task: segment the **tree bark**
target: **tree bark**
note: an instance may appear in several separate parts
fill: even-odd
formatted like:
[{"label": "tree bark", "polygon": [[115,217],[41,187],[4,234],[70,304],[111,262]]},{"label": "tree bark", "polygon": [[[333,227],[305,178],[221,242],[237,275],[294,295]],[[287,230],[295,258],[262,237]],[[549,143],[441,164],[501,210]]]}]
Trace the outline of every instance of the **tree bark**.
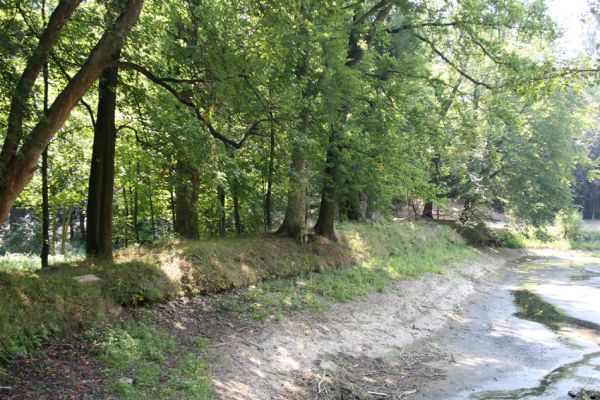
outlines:
[{"label": "tree bark", "polygon": [[367,216],[368,204],[368,196],[366,192],[360,190],[352,195],[351,199],[349,201],[347,215],[348,219],[352,221],[362,221],[366,220]]},{"label": "tree bark", "polygon": [[50,254],[52,255],[56,255],[57,229],[58,231],[58,219],[56,215],[51,219],[51,237],[49,245]]},{"label": "tree bark", "polygon": [[[42,187],[42,235],[41,264],[42,268],[47,268],[49,265],[49,251],[50,253],[49,240],[50,219],[49,210],[49,199],[48,176],[48,144],[42,154],[42,165],[41,169]],[[44,90],[43,107],[44,116],[48,110],[48,94],[49,89],[48,70],[48,66],[45,62],[43,69]],[[42,7],[43,19],[45,23],[45,2]]]},{"label": "tree bark", "polygon": [[139,226],[138,215],[139,207],[137,182],[136,185],[133,189],[130,186],[130,192],[132,204],[131,206],[132,210],[132,225],[134,233],[134,236],[136,243],[140,243]]},{"label": "tree bark", "polygon": [[[51,15],[37,46],[29,60],[15,88],[11,101],[6,138],[5,138],[0,155],[0,164],[6,165],[15,155],[23,135],[23,119],[25,115],[28,101],[35,83],[42,69],[47,63],[49,55],[56,43],[62,29],[71,17],[73,13],[83,0],[62,0],[57,6]],[[45,15],[45,8],[43,12]]]},{"label": "tree bark", "polygon": [[305,147],[305,142],[308,134],[309,120],[309,110],[306,108],[301,111],[301,126],[296,135],[292,140],[292,159],[289,176],[289,185],[286,208],[284,220],[276,233],[286,236],[298,238],[306,228],[306,191],[308,183],[306,171],[307,163]]},{"label": "tree bark", "polygon": [[199,239],[199,226],[197,209],[197,205],[200,183],[200,177],[196,168],[183,160],[179,160],[176,165],[177,182],[176,187],[175,212],[175,220],[174,231],[185,239]]},{"label": "tree bark", "polygon": [[267,192],[265,198],[265,221],[266,229],[271,231],[272,225],[272,187],[274,171],[275,144],[275,130],[274,126],[271,126],[270,137],[270,143],[269,160],[267,176]]},{"label": "tree bark", "polygon": [[225,202],[225,192],[224,190],[220,185],[218,189],[219,210],[219,233],[221,237],[225,237],[226,233],[226,225]]},{"label": "tree bark", "polygon": [[71,221],[72,207],[62,209],[62,218],[61,241],[61,254],[64,255],[66,254],[66,245],[68,237],[68,228]]},{"label": "tree bark", "polygon": [[237,181],[234,181],[233,188],[233,192],[234,214],[234,223],[237,236],[241,235],[242,231],[240,212],[239,197],[239,185]]},{"label": "tree bark", "polygon": [[336,240],[335,229],[335,219],[337,208],[338,171],[340,151],[340,139],[336,129],[332,127],[329,137],[329,142],[326,159],[326,167],[324,173],[324,179],[318,219],[317,220],[314,230],[316,234],[326,237],[334,241]]},{"label": "tree bark", "polygon": [[171,219],[172,231],[176,230],[175,229],[176,223],[176,205],[174,192],[174,188],[171,186],[169,187],[170,199],[170,203]]},{"label": "tree bark", "polygon": [[[335,241],[335,219],[337,203],[338,171],[341,160],[342,140],[340,128],[345,124],[349,111],[349,107],[347,103],[342,106],[339,126],[331,126],[327,152],[325,173],[318,219],[315,228],[315,233]],[[349,33],[346,66],[352,68],[359,64],[364,57],[363,45],[370,46],[374,38],[374,30],[376,25],[385,21],[392,8],[387,2],[383,1],[378,3],[360,17],[354,15],[353,27]],[[365,36],[361,45],[360,27],[368,18],[367,14],[375,16],[369,32]]]},{"label": "tree bark", "polygon": [[[98,89],[99,93],[98,108],[94,136],[88,192],[88,203],[87,207],[88,223],[88,234],[86,238],[86,256],[93,257],[112,259],[112,224],[114,181],[114,173],[116,134],[115,116],[117,96],[118,74],[118,68],[107,68],[102,72]],[[112,61],[117,61],[121,55],[118,48],[112,56]]]},{"label": "tree bark", "polygon": [[83,210],[80,210],[79,217],[79,229],[82,241],[85,241],[86,234],[85,219],[85,214]]},{"label": "tree bark", "polygon": [[429,201],[425,202],[422,214],[422,218],[434,219],[433,208],[433,203],[432,201]]},{"label": "tree bark", "polygon": [[127,196],[127,191],[125,187],[122,188],[122,189],[124,205],[124,215],[125,219],[124,230],[123,235],[124,233],[124,246],[127,247],[128,245],[128,240],[129,218],[129,208]]},{"label": "tree bark", "polygon": [[[45,117],[39,120],[24,140],[21,140],[22,118],[12,118],[4,142],[0,158],[0,222],[4,222],[15,200],[32,177],[41,154],[46,146],[67,119],[71,111],[101,74],[104,69],[111,61],[111,55],[118,49],[137,21],[143,5],[143,0],[128,0],[124,10],[102,37],[90,53],[85,63],[56,98]],[[41,65],[47,60],[47,56],[55,43],[56,39],[45,41],[44,38],[53,36],[48,33],[51,27],[58,33],[63,26],[52,22],[60,7],[57,7],[51,16],[49,24],[40,40],[36,54],[41,54],[41,62],[29,60],[25,72],[28,73],[30,64]],[[21,91],[17,88],[13,97],[18,99],[11,102],[11,109],[20,107],[17,103],[22,105],[32,90]],[[62,1],[59,5],[73,5],[73,10],[80,1]],[[33,73],[33,79],[24,73],[22,79],[34,82],[38,74]],[[63,12],[59,15],[66,22],[71,14]],[[22,145],[18,148],[20,141]]]},{"label": "tree bark", "polygon": [[150,191],[149,195],[149,199],[150,213],[151,220],[152,240],[155,241],[156,239],[155,220],[154,207],[152,197],[153,199],[152,189],[150,186],[149,191]]},{"label": "tree bark", "polygon": [[50,222],[49,207],[48,180],[48,149],[46,148],[42,155],[42,166],[41,170],[42,180],[42,239],[41,262],[42,268],[48,267],[48,259],[50,250],[49,237]]}]

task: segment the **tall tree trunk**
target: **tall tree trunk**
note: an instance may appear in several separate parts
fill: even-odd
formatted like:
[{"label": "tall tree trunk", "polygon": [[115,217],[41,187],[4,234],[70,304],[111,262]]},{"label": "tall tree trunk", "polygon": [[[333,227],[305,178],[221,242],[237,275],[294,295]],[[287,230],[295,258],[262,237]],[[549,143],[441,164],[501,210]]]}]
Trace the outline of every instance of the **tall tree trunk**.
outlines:
[{"label": "tall tree trunk", "polygon": [[[65,122],[74,107],[111,62],[113,53],[122,46],[123,41],[137,21],[143,5],[143,0],[128,0],[123,12],[105,32],[90,54],[81,68],[57,96],[45,117],[40,119],[27,136],[23,139],[23,109],[42,65],[47,61],[48,55],[56,43],[57,35],[81,1],[60,1],[51,16],[48,25],[41,37],[37,48],[27,65],[14,93],[9,116],[9,124],[0,155],[0,222],[5,221],[15,200],[32,177],[39,159],[46,146]],[[21,86],[21,81],[27,82]]]},{"label": "tall tree trunk", "polygon": [[174,194],[174,189],[171,185],[169,188],[170,197],[170,201],[171,219],[172,231],[176,230],[175,229],[176,223],[176,211],[175,213],[176,208],[176,204]]},{"label": "tall tree trunk", "polygon": [[[42,268],[47,268],[49,264],[48,260],[50,248],[49,247],[49,232],[50,226],[48,180],[48,144],[42,154],[41,179],[42,177],[42,238],[41,261]],[[49,87],[48,76],[48,64],[45,62],[43,69],[44,90],[43,107],[44,116],[48,111],[48,91]],[[43,3],[42,9],[44,24],[45,22],[45,3]]]},{"label": "tall tree trunk", "polygon": [[156,240],[155,219],[154,209],[153,200],[152,188],[150,186],[149,191],[150,191],[149,195],[149,199],[150,213],[151,220],[152,240],[154,241]]},{"label": "tall tree trunk", "polygon": [[127,191],[125,187],[122,188],[122,189],[124,205],[124,215],[125,219],[124,230],[123,235],[124,233],[124,246],[127,247],[128,245],[128,236],[129,222],[130,224],[129,217],[129,208],[127,195]]},{"label": "tall tree trunk", "polygon": [[176,165],[177,182],[176,187],[175,212],[175,218],[174,231],[181,236],[187,239],[199,239],[199,226],[197,209],[197,205],[200,183],[200,177],[196,167],[183,160],[179,160]]},{"label": "tall tree trunk", "polygon": [[433,203],[432,201],[429,201],[425,202],[422,214],[422,218],[434,219],[433,208]]},{"label": "tall tree trunk", "polygon": [[309,111],[306,107],[301,114],[301,127],[292,139],[292,159],[289,177],[289,186],[287,200],[287,204],[284,219],[277,232],[281,235],[298,238],[306,228],[306,192],[308,184],[306,171],[307,163],[305,144],[308,135],[309,121]]},{"label": "tall tree trunk", "polygon": [[42,155],[42,166],[41,170],[42,176],[42,241],[41,262],[42,268],[48,267],[48,258],[50,250],[49,237],[50,222],[49,207],[48,180],[48,152],[46,147]]},{"label": "tall tree trunk", "polygon": [[225,237],[226,233],[226,225],[225,202],[225,192],[222,186],[219,186],[218,189],[219,210],[219,233],[221,237]]},{"label": "tall tree trunk", "polygon": [[340,139],[336,129],[332,127],[329,137],[329,141],[326,159],[326,167],[324,173],[324,179],[320,204],[319,215],[314,229],[316,234],[323,236],[335,241],[336,240],[335,229],[335,219],[337,208],[338,171],[340,151]]},{"label": "tall tree trunk", "polygon": [[51,237],[49,245],[50,253],[52,255],[56,255],[57,229],[58,231],[58,219],[55,214],[55,216],[51,219]]},{"label": "tall tree trunk", "polygon": [[239,199],[239,185],[237,181],[238,180],[235,180],[233,186],[233,192],[234,214],[234,222],[236,233],[239,236],[242,232],[240,212]]},{"label": "tall tree trunk", "polygon": [[[108,68],[102,73],[99,83],[99,93],[98,110],[95,129],[88,192],[88,204],[87,208],[88,224],[86,242],[86,253],[88,257],[94,257],[112,259],[112,224],[114,181],[114,166],[116,135],[115,115],[116,109],[118,74],[118,68]],[[112,56],[113,61],[117,61],[121,55],[118,49]]]},{"label": "tall tree trunk", "polygon": [[275,144],[275,130],[274,126],[271,126],[270,135],[270,143],[269,160],[267,176],[267,192],[265,198],[265,224],[267,230],[271,230],[272,226],[272,187],[274,171]]},{"label": "tall tree trunk", "polygon": [[[306,194],[308,185],[306,147],[306,143],[308,139],[309,122],[310,110],[306,105],[300,112],[300,121],[298,129],[294,129],[294,134],[291,139],[292,157],[289,173],[289,184],[286,209],[284,219],[281,225],[277,231],[278,234],[299,239],[306,229],[306,222],[307,218],[306,207]],[[306,52],[303,58],[301,58],[296,68],[295,75],[296,80],[300,82],[308,77],[310,70],[309,58]],[[315,88],[305,88],[302,94],[303,100],[308,100],[316,94]],[[302,6],[301,9],[305,10],[306,6]],[[303,42],[300,47],[305,44]]]},{"label": "tall tree trunk", "polygon": [[463,209],[459,218],[459,222],[463,224],[467,223],[470,219],[473,206],[474,202],[471,198],[466,198],[465,201]]},{"label": "tall tree trunk", "polygon": [[[72,214],[69,223],[69,240],[72,241],[75,237],[75,231],[74,226],[75,220],[73,217],[73,215]],[[76,209],[75,208],[72,212],[72,213],[76,213]]]},{"label": "tall tree trunk", "polygon": [[[330,126],[331,131],[329,137],[327,152],[325,173],[318,219],[315,228],[315,233],[336,241],[335,228],[335,219],[337,203],[338,172],[342,148],[341,127],[345,125],[349,112],[349,104],[345,102],[340,113],[338,126]],[[360,17],[355,14],[353,27],[349,33],[347,54],[346,67],[353,68],[361,62],[364,56],[364,45],[370,46],[375,36],[374,31],[375,27],[387,19],[392,7],[387,1],[381,1],[372,10],[375,16],[368,33],[361,40],[361,25],[368,19],[366,14]]]},{"label": "tall tree trunk", "polygon": [[79,217],[79,228],[80,236],[82,241],[85,241],[86,234],[85,219],[85,214],[83,210],[80,210]]},{"label": "tall tree trunk", "polygon": [[360,190],[357,192],[352,194],[352,196],[348,203],[348,207],[347,214],[348,219],[352,221],[363,221],[367,218],[368,200],[368,196],[366,192]]},{"label": "tall tree trunk", "polygon": [[130,188],[130,192],[132,204],[132,223],[134,234],[134,236],[136,243],[140,243],[139,226],[138,215],[139,207],[137,182],[135,188]]},{"label": "tall tree trunk", "polygon": [[68,237],[68,227],[70,226],[72,210],[72,207],[62,209],[62,218],[61,241],[61,254],[64,255],[66,254],[66,245]]}]

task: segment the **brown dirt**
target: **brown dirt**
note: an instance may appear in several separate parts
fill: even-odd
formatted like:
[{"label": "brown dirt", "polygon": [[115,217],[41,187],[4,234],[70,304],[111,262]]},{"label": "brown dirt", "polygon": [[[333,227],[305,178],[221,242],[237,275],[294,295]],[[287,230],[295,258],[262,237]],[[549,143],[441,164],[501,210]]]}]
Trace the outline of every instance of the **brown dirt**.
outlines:
[{"label": "brown dirt", "polygon": [[0,399],[36,399],[96,399],[105,398],[105,384],[100,365],[94,359],[90,353],[90,347],[88,343],[72,339],[67,342],[63,341],[53,343],[45,347],[33,356],[16,360],[7,366],[8,377],[0,378]]}]

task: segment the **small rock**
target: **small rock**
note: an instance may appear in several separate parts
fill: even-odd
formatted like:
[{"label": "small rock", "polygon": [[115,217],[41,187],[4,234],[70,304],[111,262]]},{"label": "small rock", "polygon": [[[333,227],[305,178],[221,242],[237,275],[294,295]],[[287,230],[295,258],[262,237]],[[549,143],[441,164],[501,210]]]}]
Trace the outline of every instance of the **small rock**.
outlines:
[{"label": "small rock", "polygon": [[334,362],[325,360],[323,361],[321,361],[319,365],[321,369],[326,370],[332,372],[334,372],[338,370],[338,367]]},{"label": "small rock", "polygon": [[113,317],[117,317],[120,316],[123,310],[123,307],[119,305],[116,305],[108,310],[109,314]]},{"label": "small rock", "polygon": [[177,302],[176,300],[172,300],[167,302],[168,305],[171,309],[176,310],[177,308]]},{"label": "small rock", "polygon": [[133,383],[133,379],[131,378],[125,377],[121,377],[123,378],[119,378],[118,382],[121,384],[128,385],[132,385]]},{"label": "small rock", "polygon": [[87,275],[82,275],[73,277],[73,279],[80,283],[87,283],[101,281],[102,279],[97,276],[93,274],[85,274]]}]

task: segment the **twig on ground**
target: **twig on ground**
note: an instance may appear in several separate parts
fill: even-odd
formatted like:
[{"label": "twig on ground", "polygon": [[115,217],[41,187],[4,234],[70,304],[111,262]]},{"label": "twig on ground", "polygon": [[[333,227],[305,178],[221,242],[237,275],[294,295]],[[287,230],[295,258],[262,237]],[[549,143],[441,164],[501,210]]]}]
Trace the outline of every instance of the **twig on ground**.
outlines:
[{"label": "twig on ground", "polygon": [[321,386],[323,383],[325,376],[324,374],[323,376],[318,382],[317,388],[318,390],[318,394],[322,393],[321,392]]},{"label": "twig on ground", "polygon": [[385,393],[380,392],[368,391],[367,393],[371,395],[373,395],[383,397],[388,397],[389,395]]}]

